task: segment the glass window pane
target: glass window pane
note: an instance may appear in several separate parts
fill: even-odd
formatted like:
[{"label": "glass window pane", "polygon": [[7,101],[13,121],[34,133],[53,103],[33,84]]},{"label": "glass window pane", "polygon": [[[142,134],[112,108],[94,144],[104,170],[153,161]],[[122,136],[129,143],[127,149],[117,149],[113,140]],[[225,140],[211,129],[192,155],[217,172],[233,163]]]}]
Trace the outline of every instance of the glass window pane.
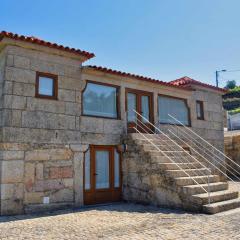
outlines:
[{"label": "glass window pane", "polygon": [[136,120],[136,113],[132,110],[136,110],[136,98],[137,100],[136,94],[130,93],[128,93],[127,96],[127,103],[128,115],[127,113],[128,118],[128,122],[135,122]]},{"label": "glass window pane", "polygon": [[[147,122],[148,119],[149,122],[149,96],[141,96],[141,106],[142,116],[145,117],[141,120],[143,120],[143,122]],[[146,118],[147,120],[143,119]]]},{"label": "glass window pane", "polygon": [[85,164],[85,189],[88,190],[91,188],[90,177],[90,171],[91,167],[90,158],[90,150],[88,150],[85,154],[85,161],[84,166]]},{"label": "glass window pane", "polygon": [[114,153],[114,186],[115,188],[120,187],[120,158],[119,154],[115,148]]},{"label": "glass window pane", "polygon": [[53,90],[54,80],[52,78],[44,77],[40,76],[39,79],[39,88],[38,92],[40,95],[53,96]]},{"label": "glass window pane", "polygon": [[200,102],[196,102],[197,118],[203,118],[202,114],[203,108],[202,110],[202,106]]},{"label": "glass window pane", "polygon": [[178,120],[183,124],[185,125],[189,125],[188,109],[186,105],[184,100],[167,97],[159,96],[158,99],[159,117],[160,123],[178,123],[167,114],[169,114],[176,118]]},{"label": "glass window pane", "polygon": [[117,118],[117,89],[114,87],[107,86],[94,84],[92,83],[88,83],[86,89],[83,94],[83,113],[87,115],[98,116],[108,117],[113,118]]},{"label": "glass window pane", "polygon": [[109,188],[109,151],[96,151],[96,172],[96,189]]}]

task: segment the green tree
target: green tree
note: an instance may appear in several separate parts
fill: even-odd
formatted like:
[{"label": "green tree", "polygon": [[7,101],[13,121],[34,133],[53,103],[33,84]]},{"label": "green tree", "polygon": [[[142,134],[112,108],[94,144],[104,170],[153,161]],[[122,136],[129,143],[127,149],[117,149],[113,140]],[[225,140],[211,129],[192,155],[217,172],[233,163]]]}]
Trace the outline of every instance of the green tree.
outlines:
[{"label": "green tree", "polygon": [[225,88],[228,89],[234,89],[236,86],[236,81],[234,80],[228,80],[226,85]]}]

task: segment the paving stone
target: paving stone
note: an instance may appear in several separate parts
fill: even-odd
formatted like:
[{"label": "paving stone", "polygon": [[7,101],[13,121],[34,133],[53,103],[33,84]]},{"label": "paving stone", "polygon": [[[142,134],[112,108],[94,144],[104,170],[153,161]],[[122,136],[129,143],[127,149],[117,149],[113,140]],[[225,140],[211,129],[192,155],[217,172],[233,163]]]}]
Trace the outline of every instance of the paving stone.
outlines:
[{"label": "paving stone", "polygon": [[186,239],[193,240],[213,240],[211,239],[222,240],[231,239],[235,240],[239,239],[240,235],[239,223],[240,219],[240,210],[225,214],[210,215],[194,214],[188,213],[181,211],[134,204],[119,203],[110,205],[79,209],[77,210],[63,210],[57,211],[51,214],[25,215],[21,215],[13,217],[0,217],[0,230],[1,234],[0,239],[8,240],[13,239],[17,239],[21,240],[26,239],[37,240],[41,239],[62,240],[66,239],[70,240],[81,239],[88,239],[92,240],[99,239],[105,239],[109,240],[116,239],[122,240],[129,239],[134,240],[138,239],[163,240],[182,240]]}]

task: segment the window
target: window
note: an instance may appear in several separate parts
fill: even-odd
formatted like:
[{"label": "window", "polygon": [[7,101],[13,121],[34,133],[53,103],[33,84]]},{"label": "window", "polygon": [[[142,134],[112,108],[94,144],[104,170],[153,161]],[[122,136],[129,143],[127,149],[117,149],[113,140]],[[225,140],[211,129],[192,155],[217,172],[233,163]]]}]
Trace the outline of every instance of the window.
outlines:
[{"label": "window", "polygon": [[57,82],[58,80],[56,75],[49,74],[45,73],[37,73],[36,78],[36,97],[42,98],[53,99],[57,99]]},{"label": "window", "polygon": [[196,101],[196,109],[197,119],[202,120],[204,120],[204,109],[203,102],[201,101]]},{"label": "window", "polygon": [[110,118],[118,118],[118,87],[107,85],[98,84],[90,82],[88,82],[85,90],[83,94],[83,114],[85,115],[92,116],[96,116]]},{"label": "window", "polygon": [[179,123],[170,116],[172,116],[185,125],[190,125],[189,120],[189,110],[187,105],[186,100],[182,99],[164,96],[159,96],[158,99],[158,107],[159,119],[160,123],[167,123],[171,124],[175,123],[177,124]]}]

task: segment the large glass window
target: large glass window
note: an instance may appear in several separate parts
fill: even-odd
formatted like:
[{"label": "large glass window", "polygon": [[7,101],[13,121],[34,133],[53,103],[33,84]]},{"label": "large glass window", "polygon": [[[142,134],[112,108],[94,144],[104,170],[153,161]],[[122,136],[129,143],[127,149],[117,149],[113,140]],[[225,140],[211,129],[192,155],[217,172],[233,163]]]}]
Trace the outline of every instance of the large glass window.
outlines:
[{"label": "large glass window", "polygon": [[160,123],[178,123],[177,121],[170,117],[172,116],[185,125],[189,125],[189,110],[187,106],[186,101],[182,99],[180,99],[169,97],[163,96],[159,96],[158,99],[158,105],[159,119]]},{"label": "large glass window", "polygon": [[116,87],[104,85],[101,85],[89,82],[83,94],[83,114],[85,115],[98,116],[112,118],[117,118],[118,116],[118,112],[117,105],[118,99],[117,94],[118,96],[118,90]]}]

